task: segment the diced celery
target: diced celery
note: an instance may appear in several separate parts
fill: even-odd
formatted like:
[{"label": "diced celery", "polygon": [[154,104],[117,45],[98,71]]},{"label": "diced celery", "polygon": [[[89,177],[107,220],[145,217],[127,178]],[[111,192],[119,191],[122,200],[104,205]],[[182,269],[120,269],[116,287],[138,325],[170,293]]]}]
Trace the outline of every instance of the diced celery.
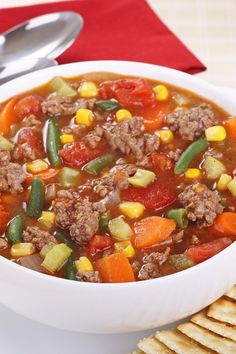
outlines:
[{"label": "diced celery", "polygon": [[119,241],[123,241],[130,240],[130,238],[132,234],[132,230],[128,223],[125,222],[120,216],[109,221],[108,228],[111,234],[115,239]]},{"label": "diced celery", "polygon": [[1,135],[0,136],[0,149],[5,149],[9,151],[12,151],[14,147],[14,144],[10,141]]},{"label": "diced celery", "polygon": [[188,104],[189,104],[189,100],[185,95],[176,93],[176,94],[172,96],[172,98],[176,104],[176,105],[180,106],[184,106]]},{"label": "diced celery", "polygon": [[56,76],[51,80],[50,84],[49,84],[52,91],[55,92],[56,92],[57,95],[62,96],[72,96],[77,95],[77,91],[74,90],[62,77],[58,76]]},{"label": "diced celery", "polygon": [[184,254],[175,254],[177,255],[172,255],[168,258],[168,262],[174,267],[178,270],[183,270],[191,267],[195,265],[195,263],[189,258]]},{"label": "diced celery", "polygon": [[170,209],[166,214],[167,218],[172,219],[176,222],[177,226],[182,229],[186,228],[188,224],[187,215],[187,210],[183,208],[179,208],[177,209]]},{"label": "diced celery", "polygon": [[50,243],[45,244],[42,248],[40,252],[40,256],[43,258],[45,258],[47,254],[55,245],[56,244],[52,242],[48,242]]},{"label": "diced celery", "polygon": [[80,177],[80,172],[77,170],[71,168],[65,167],[63,167],[60,173],[59,178],[60,184],[65,188],[69,188],[78,186]]},{"label": "diced celery", "polygon": [[146,187],[154,180],[156,176],[154,172],[147,170],[142,169],[138,169],[135,174],[135,175],[129,178],[128,177],[128,182],[133,185],[135,186],[142,187]]},{"label": "diced celery", "polygon": [[58,270],[70,256],[72,252],[72,249],[67,246],[66,244],[62,243],[61,244],[55,245],[46,255],[44,260],[42,264],[42,266],[52,273]]},{"label": "diced celery", "polygon": [[212,179],[216,179],[220,177],[225,171],[226,169],[223,163],[216,159],[211,156],[207,156],[203,164],[203,168],[206,172],[207,178]]}]

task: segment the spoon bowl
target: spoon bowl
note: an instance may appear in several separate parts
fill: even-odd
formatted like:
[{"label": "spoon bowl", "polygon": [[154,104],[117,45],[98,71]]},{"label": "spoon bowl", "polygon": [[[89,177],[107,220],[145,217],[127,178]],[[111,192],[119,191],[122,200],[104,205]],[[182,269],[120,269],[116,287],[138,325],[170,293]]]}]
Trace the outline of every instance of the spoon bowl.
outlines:
[{"label": "spoon bowl", "polygon": [[58,12],[46,14],[38,17],[33,18],[5,32],[0,35],[0,63],[4,63],[16,60],[16,54],[18,59],[25,58],[41,58],[46,57],[52,59],[56,58],[72,44],[80,32],[83,26],[83,18],[75,12],[66,11],[64,12]]}]

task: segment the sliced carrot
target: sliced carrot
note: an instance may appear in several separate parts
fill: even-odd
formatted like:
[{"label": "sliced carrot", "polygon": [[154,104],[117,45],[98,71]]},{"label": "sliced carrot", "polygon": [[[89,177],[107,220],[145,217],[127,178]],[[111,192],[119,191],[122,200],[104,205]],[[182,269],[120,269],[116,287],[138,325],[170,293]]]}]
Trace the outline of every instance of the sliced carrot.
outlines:
[{"label": "sliced carrot", "polygon": [[227,134],[228,135],[230,139],[235,140],[236,140],[236,117],[231,117],[233,118],[230,118],[224,122],[224,126],[226,130]]},{"label": "sliced carrot", "polygon": [[15,104],[17,100],[18,99],[14,98],[7,102],[0,114],[0,130],[4,135],[8,135],[10,132],[10,126],[13,124],[17,123],[17,120],[16,115],[14,110]]},{"label": "sliced carrot", "polygon": [[168,102],[158,103],[158,106],[154,110],[147,114],[145,111],[144,119],[144,123],[145,131],[150,133],[155,131],[163,127],[165,120],[166,115],[170,113],[171,112],[171,108],[169,103]]},{"label": "sliced carrot", "polygon": [[10,216],[9,212],[6,211],[3,205],[0,205],[0,232],[2,233],[4,232],[8,222],[9,222],[10,218]]},{"label": "sliced carrot", "polygon": [[226,236],[231,236],[236,235],[236,213],[232,212],[223,212],[223,213],[218,215],[214,223],[214,226],[215,230]]},{"label": "sliced carrot", "polygon": [[130,264],[127,257],[122,253],[116,253],[109,256],[104,257],[96,261],[95,266],[98,271],[99,271],[103,281],[106,282],[110,283],[129,282],[135,281],[134,273]]},{"label": "sliced carrot", "polygon": [[57,176],[59,174],[60,170],[54,169],[48,169],[48,170],[38,173],[39,174],[29,175],[27,176],[25,182],[24,182],[26,186],[32,185],[31,184],[32,182],[34,177],[36,177],[42,180],[46,184],[53,182]]},{"label": "sliced carrot", "polygon": [[161,242],[168,238],[174,230],[177,224],[172,220],[162,217],[156,216],[152,216],[141,220],[135,223],[133,228],[134,232],[132,239],[133,244],[136,248],[140,249],[152,246]]}]

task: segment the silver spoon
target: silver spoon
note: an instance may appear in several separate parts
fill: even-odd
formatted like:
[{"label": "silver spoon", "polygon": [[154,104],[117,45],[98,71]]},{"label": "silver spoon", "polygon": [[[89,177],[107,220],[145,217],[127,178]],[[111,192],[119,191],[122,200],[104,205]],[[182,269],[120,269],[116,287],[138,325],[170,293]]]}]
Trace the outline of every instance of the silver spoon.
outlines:
[{"label": "silver spoon", "polygon": [[60,12],[52,13],[33,18],[15,27],[0,35],[0,63],[4,63],[17,60],[23,58],[41,58],[46,57],[54,59],[72,44],[80,32],[83,26],[83,19],[78,13],[66,11],[64,12]]},{"label": "silver spoon", "polygon": [[22,59],[3,64],[0,64],[0,85],[17,77],[37,70],[57,65],[57,63],[55,60],[48,58],[28,58],[26,59]]}]

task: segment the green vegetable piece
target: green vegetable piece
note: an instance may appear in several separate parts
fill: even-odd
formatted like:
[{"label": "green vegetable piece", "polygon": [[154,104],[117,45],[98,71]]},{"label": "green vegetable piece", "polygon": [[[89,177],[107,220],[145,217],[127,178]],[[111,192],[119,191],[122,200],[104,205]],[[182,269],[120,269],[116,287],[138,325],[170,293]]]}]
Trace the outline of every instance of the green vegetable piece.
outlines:
[{"label": "green vegetable piece", "polygon": [[178,254],[174,255],[171,255],[168,259],[169,264],[176,268],[178,270],[184,270],[191,267],[195,265],[195,263],[189,258],[184,254]]},{"label": "green vegetable piece", "polygon": [[95,102],[95,106],[102,110],[103,111],[108,111],[120,108],[121,107],[119,103],[119,102],[111,100],[98,100],[96,101]]},{"label": "green vegetable piece", "polygon": [[59,181],[62,186],[62,187],[67,188],[77,187],[79,185],[80,179],[80,172],[74,169],[66,167],[63,167],[59,175]]},{"label": "green vegetable piece", "polygon": [[230,192],[232,195],[232,196],[236,197],[236,179],[235,177],[228,183],[227,187]]},{"label": "green vegetable piece", "polygon": [[152,182],[153,182],[156,176],[154,172],[147,170],[142,169],[138,169],[135,174],[135,175],[129,178],[128,177],[128,182],[133,185],[139,187],[146,187]]},{"label": "green vegetable piece", "polygon": [[48,122],[47,135],[46,146],[47,152],[49,159],[50,163],[55,167],[59,166],[61,164],[61,160],[58,153],[60,146],[60,141],[58,128],[56,123],[55,119],[51,118]]},{"label": "green vegetable piece", "polygon": [[74,264],[74,260],[72,256],[72,254],[68,259],[65,265],[65,278],[71,280],[77,280],[76,277],[76,270]]},{"label": "green vegetable piece", "polygon": [[203,164],[203,168],[206,172],[206,174],[207,178],[212,179],[216,179],[220,177],[226,170],[226,169],[223,163],[216,159],[211,156],[207,156]]},{"label": "green vegetable piece", "polygon": [[189,104],[189,100],[185,95],[181,94],[177,94],[179,93],[175,94],[172,98],[177,105],[179,106],[183,106]]},{"label": "green vegetable piece", "polygon": [[84,166],[84,170],[89,173],[94,175],[98,175],[105,167],[111,164],[114,160],[114,155],[110,154],[106,154],[93,160],[88,163]]},{"label": "green vegetable piece", "polygon": [[20,215],[15,216],[10,222],[8,225],[6,232],[6,234],[8,241],[12,243],[12,244],[21,243],[22,241],[23,227],[24,229],[24,222],[23,215],[20,214]]},{"label": "green vegetable piece", "polygon": [[123,241],[130,240],[132,234],[132,230],[129,225],[121,217],[117,217],[109,221],[108,226],[109,231],[112,236],[117,240],[119,241]]},{"label": "green vegetable piece", "polygon": [[62,243],[57,245],[56,245],[47,253],[45,258],[42,264],[42,266],[52,273],[58,270],[70,256],[72,252],[72,249],[67,246],[66,244]]},{"label": "green vegetable piece", "polygon": [[99,228],[102,230],[107,230],[110,219],[108,214],[109,213],[105,212],[100,215],[99,224]]},{"label": "green vegetable piece", "polygon": [[56,231],[54,235],[54,236],[57,240],[58,241],[62,243],[64,243],[69,246],[73,245],[72,244],[72,243],[65,235],[58,231]]},{"label": "green vegetable piece", "polygon": [[220,203],[224,206],[228,205],[227,204],[227,198],[220,193],[218,191],[219,199]]},{"label": "green vegetable piece", "polygon": [[9,151],[12,151],[14,147],[14,144],[10,141],[1,135],[0,136],[0,149],[5,149]]},{"label": "green vegetable piece", "polygon": [[187,227],[188,223],[187,217],[187,213],[186,209],[182,208],[177,208],[179,209],[171,209],[166,213],[166,217],[170,219],[173,219],[176,223],[179,228],[184,229]]},{"label": "green vegetable piece", "polygon": [[41,215],[44,205],[44,186],[43,181],[37,178],[33,178],[31,189],[29,203],[27,209],[27,214],[31,217],[38,217]]},{"label": "green vegetable piece", "polygon": [[77,91],[72,88],[62,77],[58,76],[55,76],[51,81],[49,85],[50,85],[50,89],[58,95],[61,96],[73,96],[77,95]]},{"label": "green vegetable piece", "polygon": [[42,248],[40,252],[40,256],[43,258],[45,258],[47,254],[55,245],[55,243],[54,242],[50,242],[46,244],[42,247]]},{"label": "green vegetable piece", "polygon": [[186,171],[192,161],[195,156],[201,152],[202,152],[208,147],[208,143],[205,139],[201,139],[197,141],[196,141],[190,145],[188,147],[182,154],[177,162],[175,166],[174,173],[178,175]]}]

